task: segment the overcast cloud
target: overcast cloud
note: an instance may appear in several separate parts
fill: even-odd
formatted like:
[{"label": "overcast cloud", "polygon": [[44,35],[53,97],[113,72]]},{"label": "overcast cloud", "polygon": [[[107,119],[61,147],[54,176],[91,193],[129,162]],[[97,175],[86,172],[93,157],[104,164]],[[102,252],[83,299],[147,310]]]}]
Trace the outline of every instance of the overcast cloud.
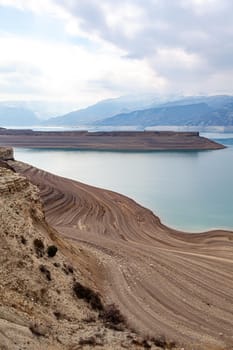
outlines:
[{"label": "overcast cloud", "polygon": [[[3,49],[0,58],[0,76],[7,87],[4,92],[4,83],[0,83],[0,99],[10,95],[10,87],[12,83],[12,96],[20,93],[20,80],[25,78],[22,72],[26,72],[25,79],[34,79],[33,83],[23,81],[21,97],[54,99],[77,100],[81,105],[91,103],[104,98],[133,93],[151,92],[164,94],[168,93],[179,94],[215,94],[232,93],[233,63],[233,23],[232,19],[233,1],[229,0],[123,0],[46,0],[0,0],[0,11],[8,9],[9,22],[12,16],[27,16],[30,21],[24,32],[14,25],[10,28],[0,24],[0,44]],[[45,36],[43,29],[45,21],[48,29]],[[15,73],[18,79],[15,83],[11,80]]]}]

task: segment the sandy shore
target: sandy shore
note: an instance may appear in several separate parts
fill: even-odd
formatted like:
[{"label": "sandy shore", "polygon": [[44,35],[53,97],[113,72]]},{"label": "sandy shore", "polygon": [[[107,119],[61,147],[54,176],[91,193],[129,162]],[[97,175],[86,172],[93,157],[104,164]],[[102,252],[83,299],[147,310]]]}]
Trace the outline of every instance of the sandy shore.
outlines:
[{"label": "sandy shore", "polygon": [[97,258],[104,277],[102,281],[97,281],[100,290],[106,301],[116,303],[127,318],[131,327],[144,334],[157,335],[164,335],[168,339],[174,340],[187,349],[230,349],[233,345],[233,281],[232,277],[233,263],[233,232],[219,230],[200,234],[190,234],[176,231],[163,225],[158,218],[150,211],[142,207],[129,198],[113,192],[96,188],[77,182],[56,176],[21,163],[10,162],[20,172],[24,174],[35,184],[39,186],[45,207],[46,217],[49,223],[55,227],[58,231],[75,245],[89,249]]},{"label": "sandy shore", "polygon": [[215,142],[203,137],[200,137],[198,132],[175,132],[167,131],[123,132],[98,132],[76,131],[54,132],[44,132],[28,130],[14,130],[0,129],[0,145],[3,146],[24,147],[37,148],[73,148],[89,150],[116,150],[139,151],[172,150],[202,150],[221,149],[226,147]]}]

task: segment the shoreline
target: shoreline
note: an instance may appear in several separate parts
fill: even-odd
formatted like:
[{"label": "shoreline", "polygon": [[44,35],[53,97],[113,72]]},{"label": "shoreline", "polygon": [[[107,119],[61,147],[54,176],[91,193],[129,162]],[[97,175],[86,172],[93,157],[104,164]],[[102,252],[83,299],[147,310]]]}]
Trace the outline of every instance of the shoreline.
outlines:
[{"label": "shoreline", "polygon": [[[55,176],[62,177],[68,180],[80,182],[92,187],[117,193],[118,194],[129,198],[147,210],[151,211],[154,215],[159,217],[162,224],[168,228],[180,232],[186,232],[193,235],[197,234],[198,235],[203,233],[221,230],[226,231],[233,232],[233,227],[222,226],[216,227],[212,227],[200,229],[192,229],[188,227],[177,227],[175,224],[167,222],[165,217],[157,213],[154,209],[147,205],[140,202],[140,200],[135,198],[131,195],[131,196],[126,193],[122,192],[122,191],[104,187],[104,186],[95,185],[87,183],[74,177],[64,176],[49,170],[39,168],[42,170]],[[125,151],[127,153],[147,153],[160,152],[161,151]],[[76,149],[56,149],[52,148],[50,149],[46,149],[46,151],[56,151],[60,150],[70,152],[74,151]],[[107,150],[94,150],[90,152],[115,152],[115,151],[111,150],[107,151]],[[193,152],[190,150],[181,150],[177,151],[175,150],[166,152]],[[28,150],[39,150],[44,151],[44,148],[28,148]],[[200,150],[195,152],[209,152],[213,150]],[[85,150],[80,150],[80,152],[85,152]],[[120,150],[116,152],[125,152]],[[36,168],[38,166],[31,165]],[[25,161],[18,161],[23,163]],[[87,150],[88,152],[91,150]],[[28,164],[30,163],[25,163]]]},{"label": "shoreline", "polygon": [[[147,197],[138,195],[138,189],[135,191],[130,191],[126,188],[131,185],[130,181],[126,182],[123,187],[118,185],[118,180],[110,181],[101,179],[101,170],[99,175],[98,170],[94,177],[90,176],[85,177],[85,166],[83,171],[79,166],[72,168],[70,175],[68,170],[70,164],[74,162],[78,164],[81,159],[81,164],[86,162],[86,155],[92,159],[97,157],[97,154],[99,154],[97,159],[102,159],[102,153],[106,153],[107,160],[115,155],[119,160],[117,164],[121,164],[123,156],[130,157],[130,154],[137,154],[141,157],[140,153],[144,154],[148,157],[154,157],[154,155],[149,156],[149,154],[158,153],[159,151],[140,152],[134,151],[115,151],[97,150],[89,151],[81,150],[76,153],[76,149],[55,149],[33,148],[23,149],[19,148],[15,150],[17,158],[36,167],[41,168],[58,176],[62,176],[74,181],[83,182],[92,186],[96,186],[100,188],[111,190],[132,198],[146,208],[161,218],[164,225],[172,228],[178,231],[184,231],[193,234],[207,231],[224,230],[233,230],[232,220],[228,220],[229,216],[220,220],[215,220],[216,214],[220,215],[221,211],[212,213],[212,219],[205,221],[205,216],[192,214],[188,219],[190,209],[181,214],[181,210],[174,215],[170,215],[169,211],[163,210],[168,207],[172,211],[176,211],[176,206],[171,207],[171,203],[167,198],[167,205],[161,207],[157,197],[148,201],[148,194],[154,193],[153,189],[147,188],[145,183],[143,191],[147,191]],[[179,154],[179,152],[183,153],[182,157],[185,156],[190,157],[185,152],[201,156],[200,152],[210,152],[206,150],[197,151],[185,150],[180,151],[175,150],[171,151],[161,151],[169,154],[169,157],[173,157],[173,152]],[[50,167],[50,154],[59,164],[59,155],[61,150],[64,161],[69,158],[69,162],[65,162],[61,168],[58,166]],[[219,159],[230,148],[226,148],[222,153],[216,155]],[[105,163],[105,160],[103,164],[111,169],[112,163]],[[195,206],[195,204],[190,202],[190,195],[189,197],[189,204]],[[170,187],[169,194],[170,199],[172,190]],[[208,153],[208,158],[213,154]],[[42,155],[45,150],[45,156]],[[159,156],[162,157],[162,152]],[[111,157],[107,154],[110,153]],[[63,168],[67,170],[61,170]],[[52,155],[54,151],[54,156]]]}]

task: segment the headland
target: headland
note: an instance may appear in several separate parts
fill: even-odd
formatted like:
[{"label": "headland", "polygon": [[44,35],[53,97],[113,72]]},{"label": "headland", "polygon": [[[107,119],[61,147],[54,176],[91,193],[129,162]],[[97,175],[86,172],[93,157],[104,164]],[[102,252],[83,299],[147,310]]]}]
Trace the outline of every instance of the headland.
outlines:
[{"label": "headland", "polygon": [[225,148],[225,146],[208,139],[200,136],[198,132],[185,132],[163,131],[115,131],[103,132],[73,131],[44,131],[22,130],[17,130],[0,128],[0,145],[5,146],[37,148],[69,148],[85,150],[99,150],[132,151],[146,151],[169,150],[212,150]]}]

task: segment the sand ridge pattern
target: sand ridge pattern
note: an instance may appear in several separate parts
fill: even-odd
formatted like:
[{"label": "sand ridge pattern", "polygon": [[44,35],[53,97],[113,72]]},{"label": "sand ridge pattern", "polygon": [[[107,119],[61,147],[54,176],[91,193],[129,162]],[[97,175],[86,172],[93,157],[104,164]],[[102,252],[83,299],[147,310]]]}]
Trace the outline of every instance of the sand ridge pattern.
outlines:
[{"label": "sand ridge pattern", "polygon": [[96,281],[102,278],[102,271],[98,265],[98,261],[92,253],[69,242],[63,238],[46,222],[38,188],[34,186],[23,176],[0,164],[0,298],[0,350],[71,350],[99,348],[107,350],[134,349],[141,350],[149,347],[152,350],[159,350],[158,345],[158,340],[150,341],[140,336],[128,328],[124,318],[115,305],[108,305],[104,303],[96,288]]},{"label": "sand ridge pattern", "polygon": [[187,349],[233,349],[233,343],[233,232],[217,230],[200,234],[187,234],[173,230],[163,225],[158,218],[149,210],[142,207],[130,199],[113,192],[92,187],[81,183],[56,176],[16,161],[14,165],[16,170],[24,174],[33,183],[39,186],[48,222],[56,228],[60,233],[71,241],[73,245],[84,246],[97,257],[104,277],[102,282],[98,281],[100,290],[107,302],[113,302],[118,305],[132,327],[141,332],[153,336],[164,335],[167,339],[175,341]]}]

